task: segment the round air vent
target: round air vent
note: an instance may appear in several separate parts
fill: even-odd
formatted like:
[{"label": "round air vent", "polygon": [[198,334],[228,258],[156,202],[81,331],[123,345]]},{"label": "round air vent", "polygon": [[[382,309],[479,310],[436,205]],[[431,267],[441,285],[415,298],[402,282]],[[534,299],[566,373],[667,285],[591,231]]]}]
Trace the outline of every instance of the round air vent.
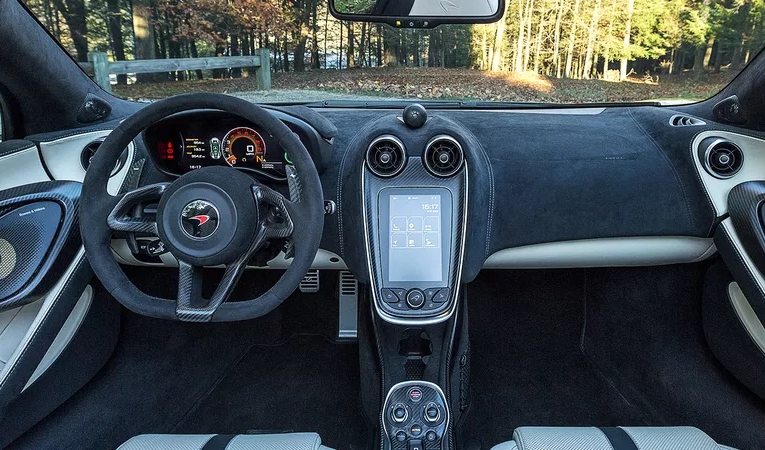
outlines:
[{"label": "round air vent", "polygon": [[391,177],[397,175],[404,168],[406,161],[406,156],[403,143],[398,138],[388,135],[377,137],[371,144],[367,151],[366,162],[369,169],[376,175],[382,177]]},{"label": "round air vent", "polygon": [[[84,147],[81,153],[81,164],[84,170],[87,170],[93,158],[105,139],[99,139],[88,144]],[[126,148],[119,157],[110,175],[113,176],[123,168],[126,162],[128,155],[128,148]]]},{"label": "round air vent", "polygon": [[740,170],[743,165],[743,154],[740,148],[732,142],[722,139],[714,139],[706,148],[703,159],[705,168],[709,173],[717,178],[724,179],[732,177]]},{"label": "round air vent", "polygon": [[459,171],[464,162],[464,154],[461,146],[454,138],[444,135],[433,138],[427,145],[423,156],[424,164],[428,171],[434,175],[441,177],[448,177],[453,175]]}]

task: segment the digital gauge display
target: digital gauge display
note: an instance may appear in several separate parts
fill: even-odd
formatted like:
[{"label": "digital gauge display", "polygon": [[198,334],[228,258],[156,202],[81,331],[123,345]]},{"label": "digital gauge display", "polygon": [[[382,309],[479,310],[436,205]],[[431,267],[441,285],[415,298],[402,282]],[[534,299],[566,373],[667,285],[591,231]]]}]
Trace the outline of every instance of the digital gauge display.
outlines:
[{"label": "digital gauge display", "polygon": [[[207,113],[196,113],[196,120],[187,120],[188,115],[168,118],[147,129],[144,137],[160,168],[167,173],[180,174],[210,166],[228,166],[247,171],[251,171],[272,179],[283,180],[286,176],[286,170],[291,161],[279,144],[271,135],[255,124],[236,117]],[[312,145],[301,129],[292,129],[308,149]]]},{"label": "digital gauge display", "polygon": [[243,166],[255,164],[261,164],[266,161],[266,145],[261,135],[251,128],[243,127],[238,127],[228,132],[222,140],[223,155],[226,163],[233,167],[239,164]]}]

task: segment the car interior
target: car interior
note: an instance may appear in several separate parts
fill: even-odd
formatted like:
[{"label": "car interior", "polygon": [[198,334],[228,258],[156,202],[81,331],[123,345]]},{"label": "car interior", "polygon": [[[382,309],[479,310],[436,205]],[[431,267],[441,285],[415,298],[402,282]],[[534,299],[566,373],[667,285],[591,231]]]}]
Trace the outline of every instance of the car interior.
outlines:
[{"label": "car interior", "polygon": [[724,90],[703,101],[685,104],[500,105],[436,101],[271,105],[215,93],[181,94],[150,103],[122,100],[100,89],[18,1],[0,0],[0,421],[0,449],[145,449],[618,450],[765,449],[765,88],[765,54],[759,53]]}]

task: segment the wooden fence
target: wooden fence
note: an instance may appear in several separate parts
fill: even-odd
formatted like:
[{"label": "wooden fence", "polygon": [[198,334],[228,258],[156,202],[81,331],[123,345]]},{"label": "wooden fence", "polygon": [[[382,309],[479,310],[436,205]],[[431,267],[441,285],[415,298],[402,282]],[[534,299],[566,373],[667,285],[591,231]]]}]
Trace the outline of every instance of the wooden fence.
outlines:
[{"label": "wooden fence", "polygon": [[254,55],[248,56],[161,59],[120,61],[108,61],[107,54],[102,52],[88,52],[88,63],[78,63],[105,91],[111,92],[110,74],[154,73],[193,70],[238,68],[245,67],[256,67],[255,79],[258,91],[271,89],[270,51],[266,49],[257,49]]}]

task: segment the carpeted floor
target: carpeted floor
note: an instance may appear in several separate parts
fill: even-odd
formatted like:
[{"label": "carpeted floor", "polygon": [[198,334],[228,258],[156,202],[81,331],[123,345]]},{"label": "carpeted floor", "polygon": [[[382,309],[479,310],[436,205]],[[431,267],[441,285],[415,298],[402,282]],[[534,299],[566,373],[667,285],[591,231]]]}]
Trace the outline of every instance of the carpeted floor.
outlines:
[{"label": "carpeted floor", "polygon": [[[765,448],[765,404],[734,380],[714,359],[704,342],[700,318],[701,288],[707,264],[650,268],[581,270],[485,271],[468,287],[471,346],[471,407],[463,428],[468,442],[480,443],[483,450],[511,438],[513,428],[526,425],[566,426],[667,425],[696,425],[723,443],[745,449]],[[88,386],[11,446],[22,449],[108,449],[139,433],[238,433],[267,430],[320,432],[325,444],[343,450],[371,448],[370,437],[359,406],[359,380],[358,345],[333,342],[337,324],[336,285],[331,277],[322,277],[322,292],[314,295],[296,294],[271,315],[254,321],[203,326],[153,320],[127,313],[123,317],[122,337],[112,360]],[[161,273],[140,273],[143,283],[173,291]],[[238,295],[251,295],[268,276],[258,272],[258,279],[245,280]]]}]

